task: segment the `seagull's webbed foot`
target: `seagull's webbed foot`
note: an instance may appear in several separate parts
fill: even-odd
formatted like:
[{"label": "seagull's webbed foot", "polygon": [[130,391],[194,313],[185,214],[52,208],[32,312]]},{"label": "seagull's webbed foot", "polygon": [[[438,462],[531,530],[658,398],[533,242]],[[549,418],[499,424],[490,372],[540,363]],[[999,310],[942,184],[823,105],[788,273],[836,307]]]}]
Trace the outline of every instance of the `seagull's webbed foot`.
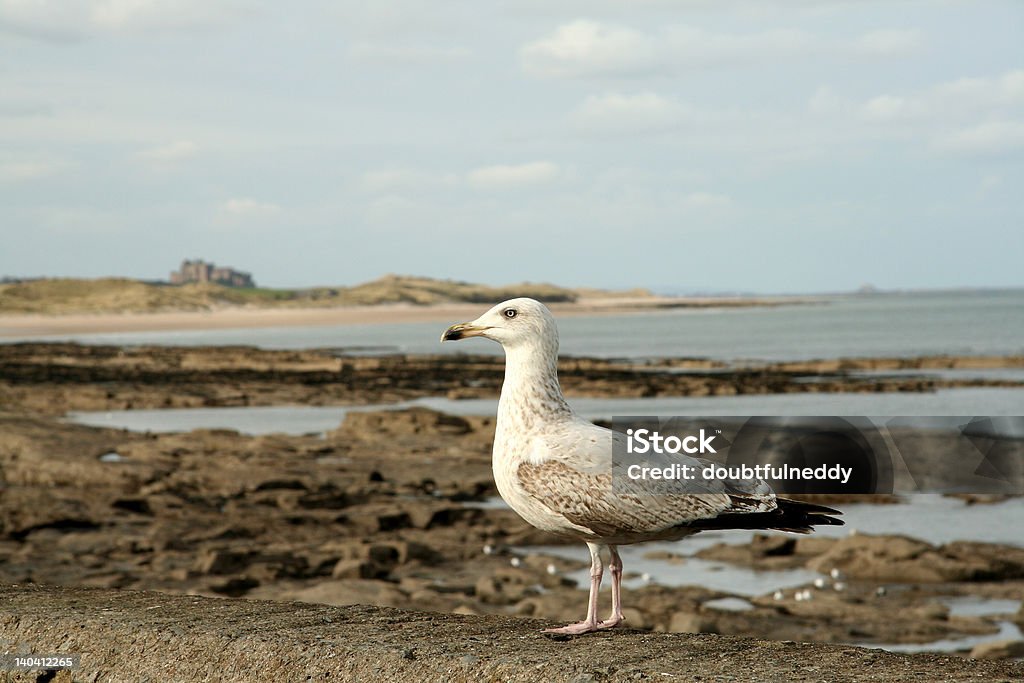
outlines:
[{"label": "seagull's webbed foot", "polygon": [[602,630],[616,627],[625,621],[624,617],[620,614],[610,616],[610,617],[598,623],[597,628]]},{"label": "seagull's webbed foot", "polygon": [[593,632],[600,629],[603,622],[598,622],[595,620],[585,620],[580,622],[561,627],[545,629],[544,633],[572,635],[578,635]]},{"label": "seagull's webbed foot", "polygon": [[568,635],[578,635],[593,632],[599,630],[600,624],[597,617],[599,588],[601,583],[603,568],[600,556],[600,545],[589,542],[587,544],[591,554],[592,562],[590,575],[591,581],[587,617],[584,621],[557,628],[545,629],[545,633]]}]

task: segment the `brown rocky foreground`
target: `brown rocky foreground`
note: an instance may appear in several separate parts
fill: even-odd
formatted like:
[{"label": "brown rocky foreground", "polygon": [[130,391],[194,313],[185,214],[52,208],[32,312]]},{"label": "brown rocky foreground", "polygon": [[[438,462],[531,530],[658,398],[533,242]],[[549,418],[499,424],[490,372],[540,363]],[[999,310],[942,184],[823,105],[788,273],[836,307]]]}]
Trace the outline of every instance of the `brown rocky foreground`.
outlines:
[{"label": "brown rocky foreground", "polygon": [[73,671],[0,672],[0,681],[255,681],[612,681],[1018,681],[1024,678],[1024,662],[971,660],[932,655],[902,655],[847,646],[760,640],[705,634],[661,634],[633,631],[613,631],[573,638],[545,636],[539,632],[546,622],[494,616],[471,616],[415,612],[368,606],[335,607],[294,603],[227,600],[143,592],[39,586],[0,586],[0,639],[12,651],[39,654],[82,654],[81,667]]},{"label": "brown rocky foreground", "polygon": [[[144,434],[68,424],[54,418],[0,413],[0,583],[78,586],[345,605],[367,604],[413,610],[573,621],[580,618],[586,598],[570,575],[583,564],[541,548],[560,541],[530,528],[509,509],[487,503],[495,494],[489,460],[494,418],[455,416],[421,409],[349,413],[339,428],[326,435],[246,435],[227,430],[200,430],[179,434]],[[716,600],[738,596],[697,586],[642,585],[625,590],[627,624],[643,630],[712,633],[799,641],[913,643],[997,634],[999,621],[1024,621],[1024,613],[999,617],[952,615],[942,599],[958,595],[1019,601],[1024,595],[1024,548],[964,542],[935,546],[897,536],[855,536],[839,539],[785,536],[757,537],[749,544],[710,547],[700,557],[760,569],[806,568],[825,576],[834,568],[848,575],[846,591],[818,590],[812,602],[770,593],[749,599],[743,612],[714,608]]]},{"label": "brown rocky foreground", "polygon": [[[1021,678],[940,658],[899,658],[840,647],[823,649],[734,638],[860,643],[921,643],[997,635],[1000,622],[1024,623],[1024,613],[973,616],[952,613],[943,600],[959,596],[1019,601],[1024,595],[1024,551],[1015,546],[959,542],[936,546],[870,529],[871,537],[757,537],[750,544],[709,547],[699,557],[757,569],[808,568],[824,578],[835,568],[847,575],[845,590],[815,590],[813,601],[797,600],[793,590],[750,597],[743,612],[718,609],[714,601],[739,597],[697,586],[638,585],[624,592],[629,631],[556,643],[537,637],[538,620],[578,620],[586,598],[571,576],[582,565],[542,547],[558,541],[527,526],[510,510],[489,504],[495,494],[490,463],[494,418],[453,416],[424,409],[353,412],[329,434],[252,436],[225,429],[153,435],[69,424],[58,416],[71,409],[293,404],[332,405],[388,402],[424,396],[494,396],[501,382],[502,359],[482,356],[354,357],[333,351],[264,351],[248,348],[87,347],[70,344],[0,345],[0,585],[24,587],[0,593],[0,639],[37,630],[40,638],[106,638],[132,652],[167,653],[168,669],[132,669],[109,648],[97,651],[112,663],[105,680],[205,678],[290,673],[264,680],[303,679],[322,652],[316,637],[327,638],[349,678],[379,668],[401,681],[410,670],[428,679],[617,680],[635,675],[774,680],[844,680],[875,675],[864,656],[887,664],[875,680],[904,680],[920,669],[924,679],[1012,680]],[[836,363],[729,368],[701,359],[662,359],[645,363],[588,359],[562,360],[563,386],[577,396],[637,396],[836,391],[926,391],[971,380],[939,380],[922,376],[858,377],[849,371],[1021,366],[1024,358],[850,360]],[[1020,657],[1020,641],[999,650],[971,652],[972,657]],[[434,651],[453,672],[423,666]],[[90,592],[89,588],[160,592]],[[195,605],[216,607],[195,618]],[[189,664],[187,651],[207,653]],[[253,600],[209,601],[216,596]]]}]

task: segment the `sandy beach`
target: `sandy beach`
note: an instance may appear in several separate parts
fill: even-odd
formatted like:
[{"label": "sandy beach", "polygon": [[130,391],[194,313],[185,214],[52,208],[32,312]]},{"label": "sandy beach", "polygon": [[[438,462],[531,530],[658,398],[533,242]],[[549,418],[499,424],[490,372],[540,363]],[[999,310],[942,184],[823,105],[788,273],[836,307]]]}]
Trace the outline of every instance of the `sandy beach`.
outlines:
[{"label": "sandy beach", "polygon": [[[431,305],[389,304],[327,308],[228,308],[206,311],[174,311],[150,313],[120,313],[45,315],[32,314],[0,315],[0,338],[33,337],[81,334],[216,329],[230,329],[433,322],[448,322],[475,318],[487,308],[488,304],[468,303]],[[605,315],[675,308],[742,307],[763,306],[811,302],[809,298],[682,298],[648,297],[625,298],[582,299],[575,303],[552,304],[551,308],[560,316]]]}]

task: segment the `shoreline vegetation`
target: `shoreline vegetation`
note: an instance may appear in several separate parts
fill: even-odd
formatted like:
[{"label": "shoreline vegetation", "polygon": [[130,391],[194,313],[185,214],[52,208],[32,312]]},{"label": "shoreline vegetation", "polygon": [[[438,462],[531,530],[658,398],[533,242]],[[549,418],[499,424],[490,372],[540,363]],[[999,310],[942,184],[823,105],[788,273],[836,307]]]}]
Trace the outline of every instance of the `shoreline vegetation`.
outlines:
[{"label": "shoreline vegetation", "polygon": [[[544,283],[522,283],[501,288],[459,281],[396,275],[386,275],[376,280],[352,286],[296,288],[232,287],[206,282],[178,284],[113,277],[96,279],[50,278],[0,283],[0,311],[45,314],[216,310],[224,308],[315,308],[387,304],[428,305],[442,303],[484,303],[520,295],[532,296],[554,302],[573,302],[588,292]],[[649,292],[640,289],[621,293],[627,296],[650,296]]]},{"label": "shoreline vegetation", "polygon": [[807,296],[777,297],[733,296],[662,297],[643,289],[613,291],[532,283],[495,287],[448,280],[392,275],[351,287],[324,287],[304,289],[232,288],[211,284],[173,285],[118,278],[96,279],[49,279],[0,283],[0,337],[194,329],[215,329],[438,321],[479,313],[481,306],[525,295],[546,302],[560,315],[595,315],[677,308],[745,307],[817,302],[818,298]]}]

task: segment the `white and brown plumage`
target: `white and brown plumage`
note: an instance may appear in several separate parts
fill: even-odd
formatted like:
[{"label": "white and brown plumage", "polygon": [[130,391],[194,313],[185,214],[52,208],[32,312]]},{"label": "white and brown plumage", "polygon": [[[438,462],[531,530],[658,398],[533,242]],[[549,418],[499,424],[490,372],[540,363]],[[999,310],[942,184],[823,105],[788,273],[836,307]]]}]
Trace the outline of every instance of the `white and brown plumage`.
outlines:
[{"label": "white and brown plumage", "polygon": [[[558,332],[553,316],[542,303],[526,297],[500,303],[472,322],[450,326],[441,337],[445,342],[479,335],[501,343],[506,353],[506,372],[499,403],[492,463],[496,486],[506,503],[529,523],[542,530],[587,542],[592,558],[589,606],[586,620],[549,631],[576,634],[613,627],[622,622],[621,587],[622,562],[615,546],[655,540],[675,540],[705,529],[775,529],[808,534],[814,525],[843,523],[826,515],[839,513],[829,508],[777,498],[766,483],[759,480],[661,481],[655,491],[649,482],[638,483],[614,469],[613,440],[622,436],[579,417],[564,400],[557,377]],[[598,594],[603,572],[601,549],[608,548],[612,578],[612,612],[608,619],[598,621]],[[704,462],[687,456],[671,456],[675,463],[697,465]]]}]

